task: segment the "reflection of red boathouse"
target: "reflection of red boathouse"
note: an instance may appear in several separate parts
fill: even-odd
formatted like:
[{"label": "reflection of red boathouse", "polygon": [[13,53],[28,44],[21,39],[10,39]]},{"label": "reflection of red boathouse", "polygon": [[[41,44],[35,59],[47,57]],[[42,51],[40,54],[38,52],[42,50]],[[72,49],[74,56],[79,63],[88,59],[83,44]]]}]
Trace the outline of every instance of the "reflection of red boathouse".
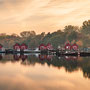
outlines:
[{"label": "reflection of red boathouse", "polygon": [[53,56],[54,55],[47,55],[47,60],[51,60]]},{"label": "reflection of red boathouse", "polygon": [[14,57],[14,60],[18,60],[22,59],[24,61],[26,58],[27,60],[27,55],[18,55],[16,54],[12,57]]},{"label": "reflection of red boathouse", "polygon": [[65,59],[68,60],[77,60],[79,58],[75,56],[65,56]]},{"label": "reflection of red boathouse", "polygon": [[15,54],[13,57],[14,57],[14,60],[19,60],[20,59],[20,55]]},{"label": "reflection of red boathouse", "polygon": [[2,58],[3,58],[1,54],[0,55],[0,60],[2,60]]},{"label": "reflection of red boathouse", "polygon": [[39,55],[39,59],[41,60],[45,60],[46,59],[46,55]]},{"label": "reflection of red boathouse", "polygon": [[39,55],[39,59],[42,60],[51,60],[52,59],[52,55]]},{"label": "reflection of red boathouse", "polygon": [[20,57],[23,61],[27,59],[27,55],[20,55]]}]

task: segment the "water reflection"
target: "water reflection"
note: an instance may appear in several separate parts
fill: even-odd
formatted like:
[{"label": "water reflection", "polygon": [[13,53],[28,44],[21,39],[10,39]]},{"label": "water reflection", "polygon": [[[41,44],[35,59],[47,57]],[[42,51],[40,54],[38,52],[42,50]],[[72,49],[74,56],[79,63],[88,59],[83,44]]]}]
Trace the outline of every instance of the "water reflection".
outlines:
[{"label": "water reflection", "polygon": [[73,57],[69,56],[59,57],[53,55],[49,55],[31,54],[26,54],[22,55],[18,54],[12,55],[12,54],[10,55],[0,54],[0,90],[86,90],[90,90],[90,86],[89,85],[90,81],[89,77],[90,79],[90,57]]},{"label": "water reflection", "polygon": [[24,65],[31,65],[35,66],[37,63],[43,65],[47,64],[50,68],[50,66],[57,67],[59,69],[62,67],[64,67],[66,72],[70,72],[79,71],[77,70],[81,69],[83,73],[83,76],[86,78],[90,78],[90,57],[81,57],[69,56],[59,57],[52,55],[47,55],[35,54],[27,55],[29,54],[22,55],[18,54],[12,55],[6,55],[0,54],[0,63],[7,63],[8,61],[15,62],[19,61],[17,62],[21,61],[21,64]]}]

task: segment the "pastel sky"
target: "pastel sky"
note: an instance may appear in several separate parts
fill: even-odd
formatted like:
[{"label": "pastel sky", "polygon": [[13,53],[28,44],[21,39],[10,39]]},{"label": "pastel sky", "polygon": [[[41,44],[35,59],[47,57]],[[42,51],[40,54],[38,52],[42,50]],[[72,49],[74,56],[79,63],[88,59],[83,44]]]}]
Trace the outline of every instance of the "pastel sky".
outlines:
[{"label": "pastel sky", "polygon": [[90,0],[0,0],[0,33],[6,33],[8,34],[15,33],[19,34],[20,32],[25,31],[33,30],[37,33],[46,32],[52,32],[57,30],[60,29],[64,28],[64,26],[69,25],[76,25],[81,26],[83,22],[83,21],[88,20],[90,19]]}]

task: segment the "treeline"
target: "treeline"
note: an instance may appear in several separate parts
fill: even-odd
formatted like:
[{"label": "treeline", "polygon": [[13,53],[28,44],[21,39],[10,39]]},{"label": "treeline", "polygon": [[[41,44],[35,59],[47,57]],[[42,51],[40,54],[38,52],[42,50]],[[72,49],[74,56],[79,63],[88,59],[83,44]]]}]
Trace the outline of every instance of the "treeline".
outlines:
[{"label": "treeline", "polygon": [[28,48],[33,48],[38,47],[41,43],[48,44],[46,43],[51,43],[55,49],[56,48],[59,46],[63,47],[65,43],[65,42],[70,41],[70,43],[74,43],[74,42],[78,44],[80,48],[81,47],[89,47],[90,45],[90,41],[89,43],[90,39],[90,20],[86,21],[84,21],[81,27],[69,25],[64,27],[64,29],[61,29],[56,31],[52,33],[48,32],[46,35],[45,32],[43,32],[40,34],[36,34],[35,31],[24,31],[19,34],[21,35],[14,34],[10,35],[4,34],[6,33],[1,33],[0,36],[0,43],[6,48],[12,48],[15,43],[25,43],[30,47]]}]

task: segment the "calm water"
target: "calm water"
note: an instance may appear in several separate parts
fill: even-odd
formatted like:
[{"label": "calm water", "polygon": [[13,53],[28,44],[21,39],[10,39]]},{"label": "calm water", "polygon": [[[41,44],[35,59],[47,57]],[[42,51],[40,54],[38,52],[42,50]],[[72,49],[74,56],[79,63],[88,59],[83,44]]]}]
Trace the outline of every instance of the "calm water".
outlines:
[{"label": "calm water", "polygon": [[0,57],[0,90],[90,90],[90,85],[89,87],[90,81],[90,57],[83,57],[85,58],[79,57],[58,57],[50,55],[46,56],[48,55],[5,55],[1,54]]}]

